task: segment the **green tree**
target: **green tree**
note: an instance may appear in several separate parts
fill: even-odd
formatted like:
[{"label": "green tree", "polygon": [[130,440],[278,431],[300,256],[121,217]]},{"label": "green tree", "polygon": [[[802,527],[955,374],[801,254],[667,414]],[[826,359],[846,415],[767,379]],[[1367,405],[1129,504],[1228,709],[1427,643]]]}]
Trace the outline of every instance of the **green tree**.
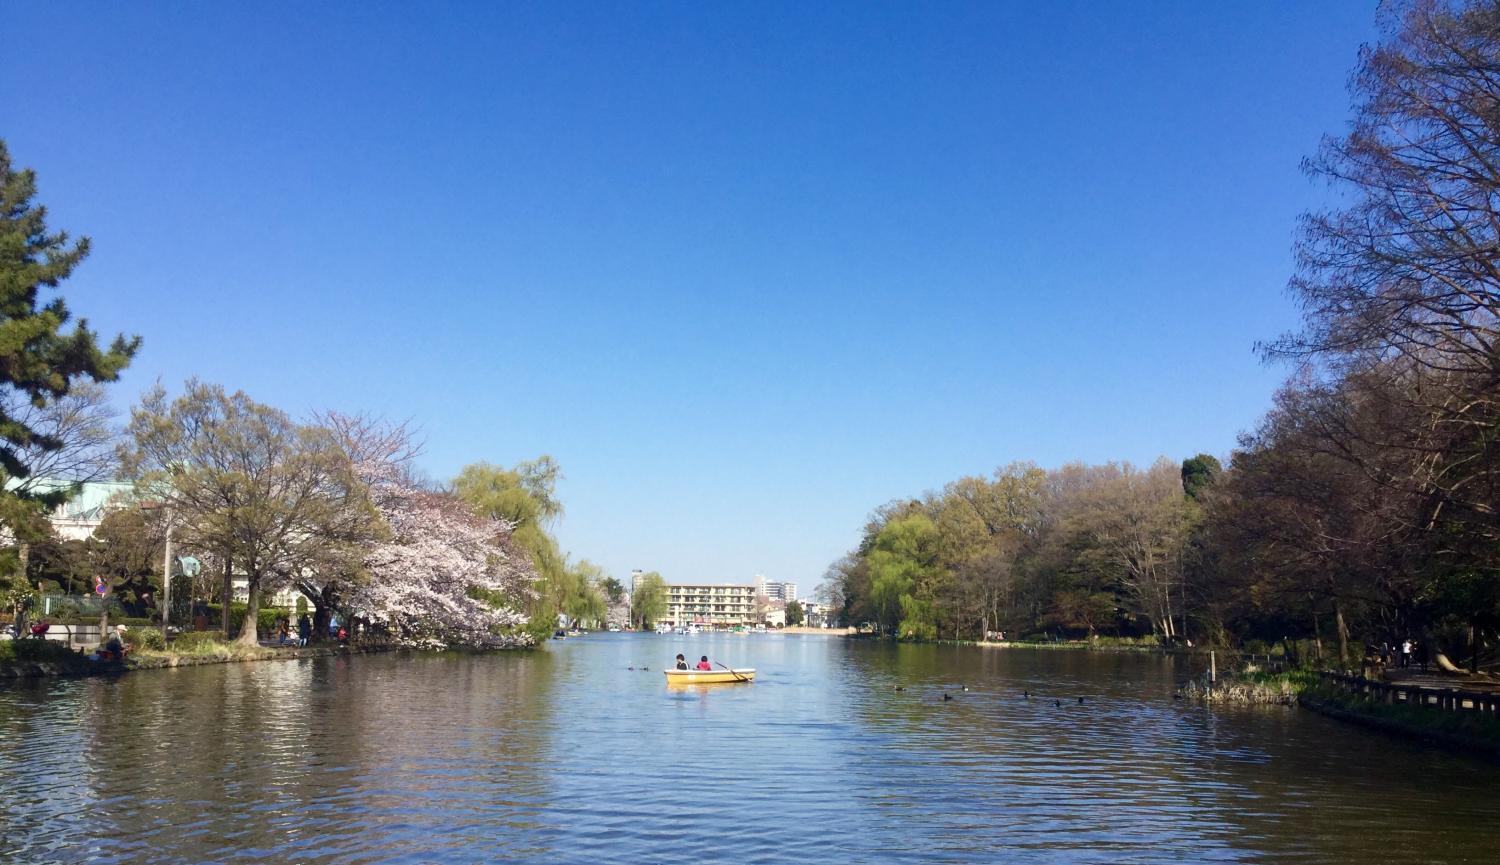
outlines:
[{"label": "green tree", "polygon": [[612,605],[617,605],[624,600],[626,592],[624,584],[619,580],[611,576],[607,576],[602,580],[600,585],[606,596],[608,601]]},{"label": "green tree", "polygon": [[1185,495],[1196,501],[1212,487],[1224,470],[1219,460],[1214,456],[1201,453],[1193,457],[1183,461],[1181,469],[1181,481]]},{"label": "green tree", "polygon": [[785,615],[786,625],[791,626],[797,626],[802,624],[804,620],[804,611],[802,606],[797,600],[790,600],[786,602]]},{"label": "green tree", "polygon": [[635,580],[631,595],[631,617],[637,628],[648,629],[668,612],[668,595],[665,582],[659,573],[653,571],[645,574]]},{"label": "green tree", "polygon": [[606,577],[602,568],[585,559],[569,567],[569,583],[567,596],[563,603],[563,610],[574,622],[596,627],[602,624],[607,614],[608,605],[604,591],[600,585]]},{"label": "green tree", "polygon": [[566,557],[549,531],[550,526],[564,511],[556,493],[556,484],[561,477],[560,466],[549,456],[544,455],[535,460],[520,462],[511,470],[486,462],[474,463],[463,468],[453,482],[454,492],[481,516],[508,521],[514,526],[512,541],[530,556],[538,574],[537,594],[527,611],[533,636],[539,639],[549,636],[556,626],[558,614],[567,614],[570,606],[583,603],[583,590],[577,575],[570,570]]},{"label": "green tree", "polygon": [[[35,202],[36,180],[33,170],[13,168],[6,145],[0,140],[0,482],[0,525],[23,543],[46,536],[45,513],[65,501],[72,490],[65,486],[36,489],[19,484],[33,475],[37,455],[62,450],[67,441],[31,422],[26,409],[40,409],[66,396],[81,381],[115,381],[139,348],[139,337],[116,336],[108,349],[100,349],[97,336],[82,319],[65,331],[73,316],[61,296],[42,302],[42,291],[58,288],[90,251],[88,237],[72,242],[65,231],[48,231],[45,207]],[[24,569],[14,552],[0,563],[0,592],[19,590],[11,581]]]},{"label": "green tree", "polygon": [[[870,593],[876,620],[883,632],[894,633],[912,610],[922,617],[922,625],[931,625],[931,595],[934,581],[941,572],[937,562],[939,535],[931,519],[922,513],[914,513],[885,524],[875,536],[872,548],[866,557],[870,574]],[[907,601],[920,598],[928,604],[913,608]]]}]

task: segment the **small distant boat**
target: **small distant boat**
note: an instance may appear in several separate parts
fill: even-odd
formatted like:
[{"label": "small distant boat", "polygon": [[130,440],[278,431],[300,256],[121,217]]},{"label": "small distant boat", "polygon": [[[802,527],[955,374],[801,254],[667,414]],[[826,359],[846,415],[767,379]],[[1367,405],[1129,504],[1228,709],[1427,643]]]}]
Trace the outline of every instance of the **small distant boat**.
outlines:
[{"label": "small distant boat", "polygon": [[754,668],[736,668],[734,669],[719,669],[710,671],[669,669],[664,671],[668,685],[688,685],[753,682],[756,672]]}]

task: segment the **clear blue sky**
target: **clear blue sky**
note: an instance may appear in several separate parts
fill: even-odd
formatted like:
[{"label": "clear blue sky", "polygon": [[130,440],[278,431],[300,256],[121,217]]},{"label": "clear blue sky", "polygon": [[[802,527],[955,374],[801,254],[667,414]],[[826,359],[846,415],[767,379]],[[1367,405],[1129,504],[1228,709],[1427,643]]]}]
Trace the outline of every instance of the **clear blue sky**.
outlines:
[{"label": "clear blue sky", "polygon": [[116,391],[122,407],[159,377],[172,388],[194,373],[297,413],[327,407],[416,419],[427,438],[426,470],[446,478],[467,462],[554,455],[564,466],[562,544],[623,577],[636,566],[679,580],[748,581],[756,572],[813,586],[878,504],[1022,458],[1044,464],[1227,452],[1264,409],[1285,370],[1261,366],[1251,344],[1296,324],[1285,290],[1295,216],[1325,193],[1299,174],[1298,161],[1348,118],[1347,78],[1360,44],[1375,37],[1375,3],[524,4],[7,3],[0,69],[0,131],[17,163],[36,168],[54,226],[93,236],[95,251],[63,293],[99,329],[142,334],[145,348]]}]

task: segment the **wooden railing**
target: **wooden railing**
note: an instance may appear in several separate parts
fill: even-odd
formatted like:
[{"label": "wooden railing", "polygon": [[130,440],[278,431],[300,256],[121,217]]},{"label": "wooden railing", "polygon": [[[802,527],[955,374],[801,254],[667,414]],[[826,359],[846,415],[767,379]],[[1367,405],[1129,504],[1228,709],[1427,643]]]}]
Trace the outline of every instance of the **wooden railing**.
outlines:
[{"label": "wooden railing", "polygon": [[1500,714],[1500,693],[1473,691],[1451,688],[1437,688],[1367,679],[1363,677],[1331,672],[1320,672],[1320,679],[1349,693],[1390,705],[1404,704],[1453,711],[1472,711],[1494,715]]}]

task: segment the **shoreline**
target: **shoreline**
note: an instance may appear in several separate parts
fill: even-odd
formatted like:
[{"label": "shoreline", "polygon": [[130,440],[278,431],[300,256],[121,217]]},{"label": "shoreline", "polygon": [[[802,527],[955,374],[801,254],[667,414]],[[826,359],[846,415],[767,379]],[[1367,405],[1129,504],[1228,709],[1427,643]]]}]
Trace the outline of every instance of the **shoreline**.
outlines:
[{"label": "shoreline", "polygon": [[1500,725],[1492,716],[1447,710],[1433,706],[1409,707],[1383,703],[1330,688],[1312,673],[1295,672],[1262,678],[1228,676],[1212,687],[1189,681],[1175,695],[1207,707],[1280,705],[1292,709],[1299,707],[1336,720],[1379,732],[1440,747],[1457,755],[1500,762]]},{"label": "shoreline", "polygon": [[144,650],[120,663],[89,662],[81,653],[78,661],[36,660],[20,660],[0,663],[0,683],[53,677],[64,678],[84,678],[94,676],[114,676],[136,671],[170,669],[215,664],[289,660],[400,651],[410,648],[391,644],[373,644],[361,646],[260,647],[254,649],[236,649],[222,655],[192,655]]},{"label": "shoreline", "polygon": [[834,636],[851,636],[858,632],[853,627],[839,628],[823,628],[798,625],[799,626],[788,626],[776,629],[776,633],[789,634],[804,634]]},{"label": "shoreline", "polygon": [[1380,732],[1441,747],[1446,750],[1464,756],[1500,762],[1500,745],[1477,737],[1454,732],[1415,726],[1394,718],[1385,717],[1337,705],[1333,702],[1312,697],[1304,694],[1297,699],[1295,704],[1314,712],[1337,720]]},{"label": "shoreline", "polygon": [[989,641],[942,639],[915,641],[904,641],[897,638],[877,635],[849,628],[843,629],[850,638],[916,645],[933,645],[966,646],[990,649],[1021,649],[1045,651],[1081,651],[1175,655],[1206,655],[1216,647],[1171,647],[1141,644],[1102,644],[1085,641],[1042,642],[1024,641]]}]

